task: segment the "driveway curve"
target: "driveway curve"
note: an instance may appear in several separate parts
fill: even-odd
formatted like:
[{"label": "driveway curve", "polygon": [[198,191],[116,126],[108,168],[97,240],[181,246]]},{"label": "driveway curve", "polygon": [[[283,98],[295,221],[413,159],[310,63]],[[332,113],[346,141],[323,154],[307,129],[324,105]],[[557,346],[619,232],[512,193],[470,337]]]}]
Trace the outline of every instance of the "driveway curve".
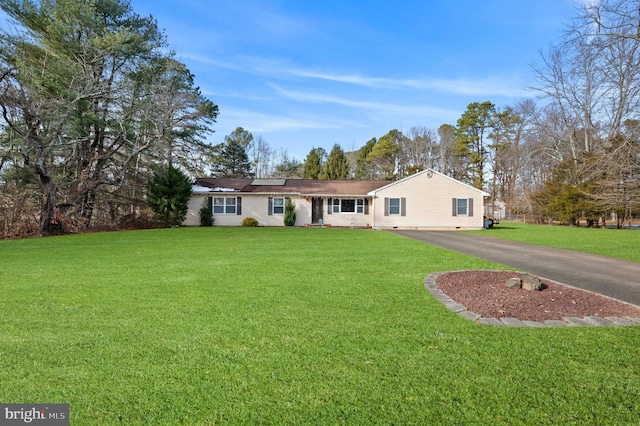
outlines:
[{"label": "driveway curve", "polygon": [[474,235],[453,231],[392,230],[393,233],[491,261],[545,278],[607,296],[640,306],[640,263],[616,259],[604,256],[501,240],[495,237]]}]

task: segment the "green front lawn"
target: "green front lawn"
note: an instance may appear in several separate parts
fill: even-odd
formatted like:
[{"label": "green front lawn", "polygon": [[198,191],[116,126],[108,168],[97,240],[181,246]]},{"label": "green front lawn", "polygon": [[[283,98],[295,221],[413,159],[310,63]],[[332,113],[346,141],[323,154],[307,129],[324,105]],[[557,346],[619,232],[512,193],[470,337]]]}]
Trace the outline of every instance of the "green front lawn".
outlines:
[{"label": "green front lawn", "polygon": [[70,403],[71,425],[110,424],[251,424],[536,424],[637,424],[640,419],[640,372],[637,349],[640,345],[640,327],[519,329],[480,326],[449,312],[423,288],[423,279],[430,272],[501,266],[385,232],[341,229],[258,228],[217,228],[213,227],[93,234],[0,242],[0,403]]},{"label": "green front lawn", "polygon": [[496,237],[507,240],[538,245],[554,247],[603,255],[632,261],[640,262],[640,230],[629,229],[582,228],[566,226],[546,226],[526,224],[518,222],[502,222],[490,230],[474,231],[468,231],[471,233]]}]

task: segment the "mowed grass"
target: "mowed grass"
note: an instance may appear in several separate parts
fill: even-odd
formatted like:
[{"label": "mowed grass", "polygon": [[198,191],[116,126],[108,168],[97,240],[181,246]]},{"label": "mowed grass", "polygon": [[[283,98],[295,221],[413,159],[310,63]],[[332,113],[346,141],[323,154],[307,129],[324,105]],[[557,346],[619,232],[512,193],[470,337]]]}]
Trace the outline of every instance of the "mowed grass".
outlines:
[{"label": "mowed grass", "polygon": [[476,231],[468,231],[471,233],[497,237],[502,239],[525,243],[566,249],[603,255],[632,261],[640,262],[640,230],[627,229],[582,228],[566,226],[547,226],[526,224],[519,222],[502,222],[490,230]]},{"label": "mowed grass", "polygon": [[94,234],[0,242],[0,403],[69,403],[72,425],[280,424],[463,424],[467,425],[560,424],[637,424],[640,420],[640,327],[518,329],[480,326],[451,313],[424,289],[423,279],[430,272],[501,266],[384,232],[346,229],[220,228],[211,227]]}]

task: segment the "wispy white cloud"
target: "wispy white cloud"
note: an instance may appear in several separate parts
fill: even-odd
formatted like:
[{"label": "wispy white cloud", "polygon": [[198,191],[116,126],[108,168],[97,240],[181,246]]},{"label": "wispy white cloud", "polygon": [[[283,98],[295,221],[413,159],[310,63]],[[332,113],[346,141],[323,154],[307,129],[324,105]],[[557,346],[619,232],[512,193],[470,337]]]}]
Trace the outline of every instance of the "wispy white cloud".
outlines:
[{"label": "wispy white cloud", "polygon": [[324,93],[288,90],[282,88],[275,85],[270,85],[274,90],[281,95],[291,100],[305,103],[328,104],[332,104],[381,113],[397,115],[418,116],[446,116],[456,114],[456,111],[425,105],[418,105],[396,104],[385,102],[363,101]]},{"label": "wispy white cloud", "polygon": [[354,73],[350,74],[330,73],[308,69],[288,67],[280,61],[254,57],[238,57],[228,60],[216,60],[200,56],[187,56],[192,60],[201,62],[207,65],[280,80],[288,80],[292,78],[320,80],[354,86],[379,89],[436,91],[447,94],[467,96],[496,96],[518,98],[525,96],[524,82],[515,76],[510,77],[501,75],[490,76],[477,79],[459,78],[442,78],[429,76],[408,78],[397,78],[368,76]]},{"label": "wispy white cloud", "polygon": [[442,92],[460,95],[493,95],[518,97],[523,96],[522,82],[512,79],[506,79],[502,77],[490,77],[477,80],[473,80],[462,78],[447,79],[427,77],[419,78],[396,78],[370,77],[356,74],[350,75],[333,74],[307,70],[291,69],[282,71],[291,75],[324,80],[361,86],[375,88],[436,90]]},{"label": "wispy white cloud", "polygon": [[232,123],[239,122],[243,123],[243,127],[250,129],[252,132],[263,133],[314,129],[338,129],[348,127],[368,127],[364,123],[353,120],[338,118],[334,116],[330,116],[315,114],[311,115],[307,114],[289,114],[279,113],[275,114],[259,112],[252,110],[231,108],[226,110],[219,120],[220,123],[227,122]]}]

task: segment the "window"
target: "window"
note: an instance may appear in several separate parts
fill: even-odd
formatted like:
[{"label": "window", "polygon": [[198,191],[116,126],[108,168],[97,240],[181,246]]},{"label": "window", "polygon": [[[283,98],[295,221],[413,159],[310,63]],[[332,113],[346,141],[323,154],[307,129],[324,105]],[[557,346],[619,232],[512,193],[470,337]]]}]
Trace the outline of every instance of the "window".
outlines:
[{"label": "window", "polygon": [[389,215],[400,215],[401,211],[400,206],[401,208],[400,198],[389,198]]},{"label": "window", "polygon": [[335,213],[341,213],[341,201],[343,200],[335,198],[334,200],[333,198],[333,205],[332,212]]},{"label": "window", "polygon": [[332,201],[332,213],[338,214],[341,213],[348,213],[365,214],[365,203],[364,199],[342,199],[334,198]]},{"label": "window", "polygon": [[466,216],[473,217],[473,198],[453,198],[452,213],[453,216]]},{"label": "window", "polygon": [[457,202],[457,215],[460,216],[466,216],[468,213],[468,199],[458,199]]},{"label": "window", "polygon": [[284,214],[285,206],[285,198],[277,197],[273,199],[273,214],[276,215],[282,215]]},{"label": "window", "polygon": [[384,197],[384,215],[387,216],[393,215],[394,216],[406,216],[406,198],[402,197],[403,198],[390,198]]},{"label": "window", "polygon": [[236,197],[215,197],[213,200],[213,214],[236,214]]}]

